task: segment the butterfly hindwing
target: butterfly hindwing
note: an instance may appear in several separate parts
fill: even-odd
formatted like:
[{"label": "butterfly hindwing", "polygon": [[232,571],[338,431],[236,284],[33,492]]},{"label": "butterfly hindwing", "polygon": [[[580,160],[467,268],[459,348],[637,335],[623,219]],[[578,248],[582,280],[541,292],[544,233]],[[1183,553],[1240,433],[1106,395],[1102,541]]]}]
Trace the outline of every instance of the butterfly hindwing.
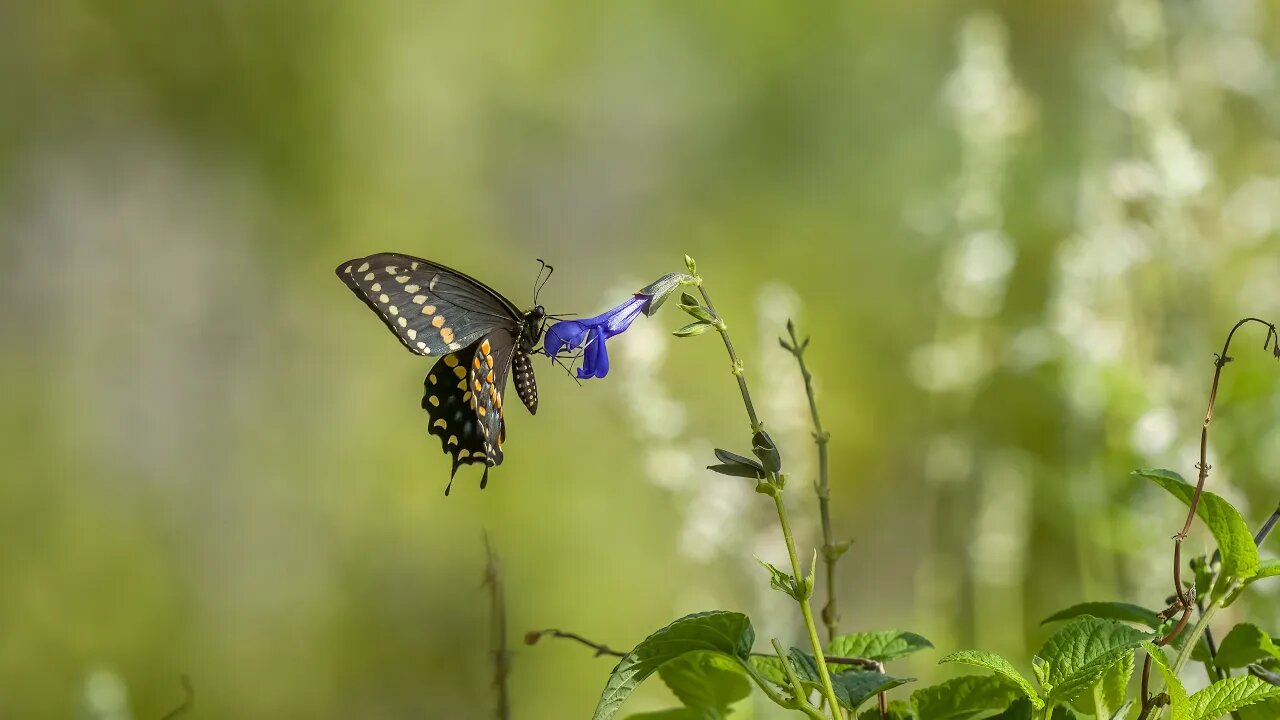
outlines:
[{"label": "butterfly hindwing", "polygon": [[484,430],[471,404],[474,394],[470,388],[471,380],[468,370],[473,349],[467,348],[443,356],[432,368],[425,379],[422,406],[429,416],[429,433],[440,438],[444,452],[452,457],[451,482],[459,467],[464,464],[481,463],[489,465]]},{"label": "butterfly hindwing", "polygon": [[522,314],[500,295],[485,285],[462,273],[423,259],[395,253],[380,253],[351,260],[337,267],[336,273],[350,289],[381,317],[384,322],[407,348],[420,355],[440,355],[460,351],[497,327],[515,328]]}]

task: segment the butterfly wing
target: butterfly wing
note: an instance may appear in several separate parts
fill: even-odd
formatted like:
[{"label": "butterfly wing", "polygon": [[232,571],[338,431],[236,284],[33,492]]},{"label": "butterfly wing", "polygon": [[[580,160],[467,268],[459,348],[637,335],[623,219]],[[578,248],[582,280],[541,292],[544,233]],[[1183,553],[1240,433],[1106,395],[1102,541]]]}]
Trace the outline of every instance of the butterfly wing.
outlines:
[{"label": "butterfly wing", "polygon": [[517,308],[490,287],[456,270],[416,257],[395,253],[380,253],[350,260],[336,267],[336,274],[363,301],[381,317],[386,325],[409,350],[421,355],[441,355],[462,350],[497,328],[515,329],[523,316]]},{"label": "butterfly wing", "polygon": [[446,354],[436,364],[427,376],[422,406],[429,414],[429,432],[441,439],[443,449],[453,460],[451,479],[461,465],[483,463],[486,467],[481,487],[487,483],[488,468],[500,465],[503,459],[502,446],[505,440],[505,419],[503,409],[503,396],[512,358],[516,351],[514,332],[498,329],[463,349]]}]

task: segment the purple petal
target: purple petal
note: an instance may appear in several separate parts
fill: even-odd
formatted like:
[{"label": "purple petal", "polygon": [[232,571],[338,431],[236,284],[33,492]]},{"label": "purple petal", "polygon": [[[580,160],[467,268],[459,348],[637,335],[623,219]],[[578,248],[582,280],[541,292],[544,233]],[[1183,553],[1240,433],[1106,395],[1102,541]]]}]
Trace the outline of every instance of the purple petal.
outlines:
[{"label": "purple petal", "polygon": [[593,329],[584,348],[583,365],[577,372],[579,380],[593,377],[602,378],[608,374],[609,364],[604,334],[598,330]]},{"label": "purple petal", "polygon": [[571,320],[558,322],[551,326],[546,332],[544,340],[544,349],[549,356],[557,355],[568,350],[575,349],[581,345],[588,332],[587,326],[581,321]]}]

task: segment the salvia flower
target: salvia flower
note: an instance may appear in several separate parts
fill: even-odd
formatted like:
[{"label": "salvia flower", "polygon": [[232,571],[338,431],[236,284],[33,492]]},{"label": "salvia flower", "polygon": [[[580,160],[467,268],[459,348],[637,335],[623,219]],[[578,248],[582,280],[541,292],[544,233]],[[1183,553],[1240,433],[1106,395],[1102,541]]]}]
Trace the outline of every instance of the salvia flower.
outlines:
[{"label": "salvia flower", "polygon": [[640,314],[652,315],[672,292],[681,285],[696,282],[695,278],[685,273],[671,273],[660,278],[631,296],[619,305],[595,317],[561,321],[548,328],[544,340],[544,348],[548,356],[554,356],[582,348],[582,366],[577,369],[577,377],[581,379],[606,377],[609,369],[606,340],[624,332]]}]

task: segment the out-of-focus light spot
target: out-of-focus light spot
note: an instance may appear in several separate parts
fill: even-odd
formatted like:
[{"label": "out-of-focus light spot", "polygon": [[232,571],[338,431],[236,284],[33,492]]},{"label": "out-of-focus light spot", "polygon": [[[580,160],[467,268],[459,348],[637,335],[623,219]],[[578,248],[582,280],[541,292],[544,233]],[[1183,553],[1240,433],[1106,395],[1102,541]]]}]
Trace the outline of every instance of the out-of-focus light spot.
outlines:
[{"label": "out-of-focus light spot", "polygon": [[926,479],[935,484],[946,484],[964,480],[972,471],[974,459],[971,445],[964,439],[955,435],[946,434],[935,436],[930,440],[926,451],[924,469]]},{"label": "out-of-focus light spot", "polygon": [[990,371],[991,361],[988,353],[983,347],[977,333],[968,333],[951,341],[941,341],[922,346],[914,350],[909,359],[909,371],[914,382],[921,388],[931,392],[946,392],[973,388]]},{"label": "out-of-focus light spot", "polygon": [[118,674],[110,670],[101,668],[91,671],[85,679],[83,700],[86,715],[97,720],[129,720],[132,716],[126,684]]},{"label": "out-of-focus light spot", "polygon": [[1171,446],[1177,435],[1177,420],[1172,408],[1162,406],[1148,410],[1138,418],[1133,427],[1130,442],[1135,451],[1148,459],[1155,459],[1163,455]]},{"label": "out-of-focus light spot", "polygon": [[1014,245],[1004,233],[994,230],[972,232],[962,239],[956,251],[951,257],[950,267],[940,278],[942,297],[951,310],[961,315],[972,317],[989,317],[995,315],[1003,305],[1006,281],[1015,263]]}]

